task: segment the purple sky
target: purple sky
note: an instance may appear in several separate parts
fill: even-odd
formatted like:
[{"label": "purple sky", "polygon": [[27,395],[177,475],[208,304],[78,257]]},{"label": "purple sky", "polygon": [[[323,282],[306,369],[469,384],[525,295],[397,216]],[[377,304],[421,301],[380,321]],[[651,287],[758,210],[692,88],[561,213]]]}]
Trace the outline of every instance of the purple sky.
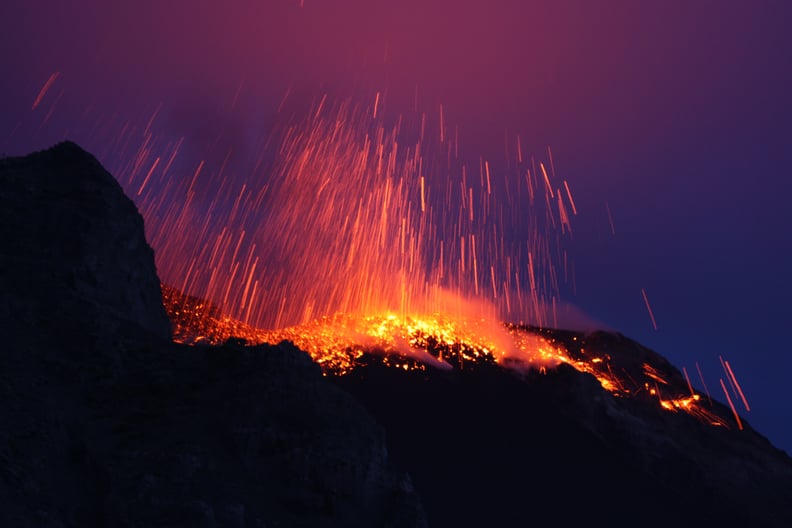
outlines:
[{"label": "purple sky", "polygon": [[[333,0],[254,0],[138,0],[134,2],[9,0],[0,7],[0,153],[23,154],[68,136],[100,155],[111,122],[143,121],[161,104],[164,133],[186,138],[186,148],[199,152],[218,129],[242,152],[273,126],[275,110],[285,91],[362,98],[383,90],[392,110],[412,107],[416,92],[423,109],[443,104],[448,120],[459,127],[461,147],[474,158],[503,159],[504,136],[520,134],[525,152],[542,156],[551,146],[557,172],[571,184],[580,213],[571,250],[577,262],[577,295],[568,299],[593,317],[660,352],[680,367],[700,363],[711,389],[721,375],[718,354],[730,361],[753,408],[746,419],[778,446],[792,452],[792,402],[788,390],[792,360],[786,341],[789,322],[792,211],[787,203],[792,179],[792,33],[787,29],[792,10],[788,1],[590,1]],[[30,108],[44,83],[54,71],[60,73],[35,111]],[[659,328],[654,331],[640,291],[648,294]],[[611,234],[605,204],[611,209],[617,234]],[[100,159],[109,167],[121,161]]]}]

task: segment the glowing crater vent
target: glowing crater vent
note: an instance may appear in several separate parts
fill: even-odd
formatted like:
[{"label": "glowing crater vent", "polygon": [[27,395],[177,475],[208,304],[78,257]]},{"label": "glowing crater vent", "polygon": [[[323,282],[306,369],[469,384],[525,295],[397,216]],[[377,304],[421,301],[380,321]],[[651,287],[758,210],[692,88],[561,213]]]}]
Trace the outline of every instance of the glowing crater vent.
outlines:
[{"label": "glowing crater vent", "polygon": [[241,339],[250,344],[276,344],[286,340],[310,354],[327,375],[344,375],[352,370],[374,363],[410,371],[433,369],[474,370],[484,368],[534,369],[543,372],[564,363],[579,371],[594,376],[605,390],[615,397],[628,397],[656,403],[660,409],[676,413],[685,413],[705,423],[730,428],[733,424],[722,416],[722,410],[708,403],[685,382],[680,373],[657,355],[643,347],[626,356],[622,351],[617,358],[604,351],[614,334],[598,333],[587,336],[581,333],[497,323],[486,319],[453,318],[442,314],[430,314],[401,316],[393,313],[359,316],[341,313],[276,330],[261,330],[224,315],[211,303],[185,295],[173,288],[163,285],[163,301],[174,325],[175,341],[190,344],[221,344],[231,339]]},{"label": "glowing crater vent", "polygon": [[251,344],[269,343],[274,345],[286,339],[308,353],[327,373],[343,374],[371,357],[377,357],[382,363],[408,369],[426,369],[427,365],[441,369],[464,368],[488,364],[509,363],[527,368],[551,367],[567,360],[562,349],[545,338],[516,327],[509,328],[500,323],[484,318],[451,317],[443,313],[404,315],[386,313],[379,315],[356,315],[339,313],[301,324],[274,330],[261,330],[224,315],[211,303],[186,295],[171,287],[163,285],[163,300],[174,324],[175,340],[186,344],[220,344],[232,338],[242,339]]}]

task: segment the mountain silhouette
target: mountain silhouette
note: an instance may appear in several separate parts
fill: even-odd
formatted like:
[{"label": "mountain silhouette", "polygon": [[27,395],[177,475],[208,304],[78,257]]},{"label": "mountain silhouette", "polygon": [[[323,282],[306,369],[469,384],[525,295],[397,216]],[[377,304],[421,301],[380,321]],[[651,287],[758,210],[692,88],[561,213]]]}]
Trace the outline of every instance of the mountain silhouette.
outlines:
[{"label": "mountain silhouette", "polygon": [[792,526],[792,460],[724,405],[694,392],[681,373],[662,356],[619,334],[511,327],[511,331],[535,334],[565,349],[570,359],[554,368],[537,370],[491,360],[463,361],[461,349],[445,349],[426,335],[426,349],[454,368],[394,368],[378,350],[362,354],[344,373],[322,368],[291,343],[247,345],[263,333],[226,317],[212,303],[161,285],[138,211],[110,174],[89,154],[69,141],[29,156],[0,160],[0,325],[4,338],[0,362],[0,520],[4,526],[388,526],[526,526],[530,525],[687,526]]}]

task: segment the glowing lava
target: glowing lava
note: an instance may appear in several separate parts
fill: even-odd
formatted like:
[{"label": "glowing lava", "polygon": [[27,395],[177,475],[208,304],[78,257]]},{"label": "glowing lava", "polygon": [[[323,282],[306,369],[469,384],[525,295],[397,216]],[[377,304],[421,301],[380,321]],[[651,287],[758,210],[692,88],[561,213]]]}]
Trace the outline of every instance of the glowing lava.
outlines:
[{"label": "glowing lava", "polygon": [[486,321],[452,320],[441,314],[401,317],[394,314],[359,316],[340,314],[321,318],[307,323],[269,331],[260,330],[226,316],[210,304],[163,285],[163,300],[174,325],[175,340],[191,344],[205,343],[217,345],[237,338],[251,344],[290,342],[311,355],[327,374],[343,375],[358,367],[378,361],[385,365],[409,371],[431,369],[475,369],[495,364],[517,370],[536,369],[543,372],[562,363],[595,377],[604,389],[616,397],[637,397],[656,401],[662,409],[672,412],[684,412],[705,423],[730,428],[729,422],[710,406],[705,406],[700,395],[691,390],[686,396],[680,373],[668,364],[662,365],[663,372],[646,362],[638,363],[638,359],[656,360],[660,357],[642,349],[631,362],[614,362],[609,354],[589,349],[584,334],[554,330],[544,330],[516,325],[501,325],[497,329]]}]

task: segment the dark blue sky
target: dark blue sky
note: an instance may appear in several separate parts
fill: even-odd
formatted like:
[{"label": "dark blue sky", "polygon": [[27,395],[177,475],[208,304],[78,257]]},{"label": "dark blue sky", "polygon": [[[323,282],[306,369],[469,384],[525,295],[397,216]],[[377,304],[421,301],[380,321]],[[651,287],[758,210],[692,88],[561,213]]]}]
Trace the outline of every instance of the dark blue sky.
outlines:
[{"label": "dark blue sky", "polygon": [[[392,110],[411,106],[417,89],[422,106],[433,109],[442,102],[449,120],[460,128],[461,146],[474,158],[503,159],[504,134],[521,135],[525,151],[541,156],[551,147],[557,172],[571,184],[580,213],[570,249],[577,263],[577,295],[568,299],[596,319],[660,352],[681,368],[700,363],[711,389],[722,375],[717,356],[729,359],[753,408],[746,419],[781,448],[792,451],[792,401],[787,390],[792,370],[792,355],[788,349],[792,212],[788,203],[792,182],[792,33],[788,29],[792,9],[787,1],[585,1],[337,0],[269,0],[208,1],[142,0],[133,2],[9,0],[0,7],[0,152],[20,155],[68,136],[95,151],[108,168],[124,162],[100,157],[117,123],[144,121],[161,104],[165,133],[186,137],[186,148],[198,151],[220,128],[241,151],[275,124],[274,111],[285,90],[363,98],[384,90]],[[61,72],[35,110],[30,107],[52,72]],[[654,331],[640,291],[647,293],[659,326]],[[615,236],[608,225],[606,202],[613,214]]]}]

